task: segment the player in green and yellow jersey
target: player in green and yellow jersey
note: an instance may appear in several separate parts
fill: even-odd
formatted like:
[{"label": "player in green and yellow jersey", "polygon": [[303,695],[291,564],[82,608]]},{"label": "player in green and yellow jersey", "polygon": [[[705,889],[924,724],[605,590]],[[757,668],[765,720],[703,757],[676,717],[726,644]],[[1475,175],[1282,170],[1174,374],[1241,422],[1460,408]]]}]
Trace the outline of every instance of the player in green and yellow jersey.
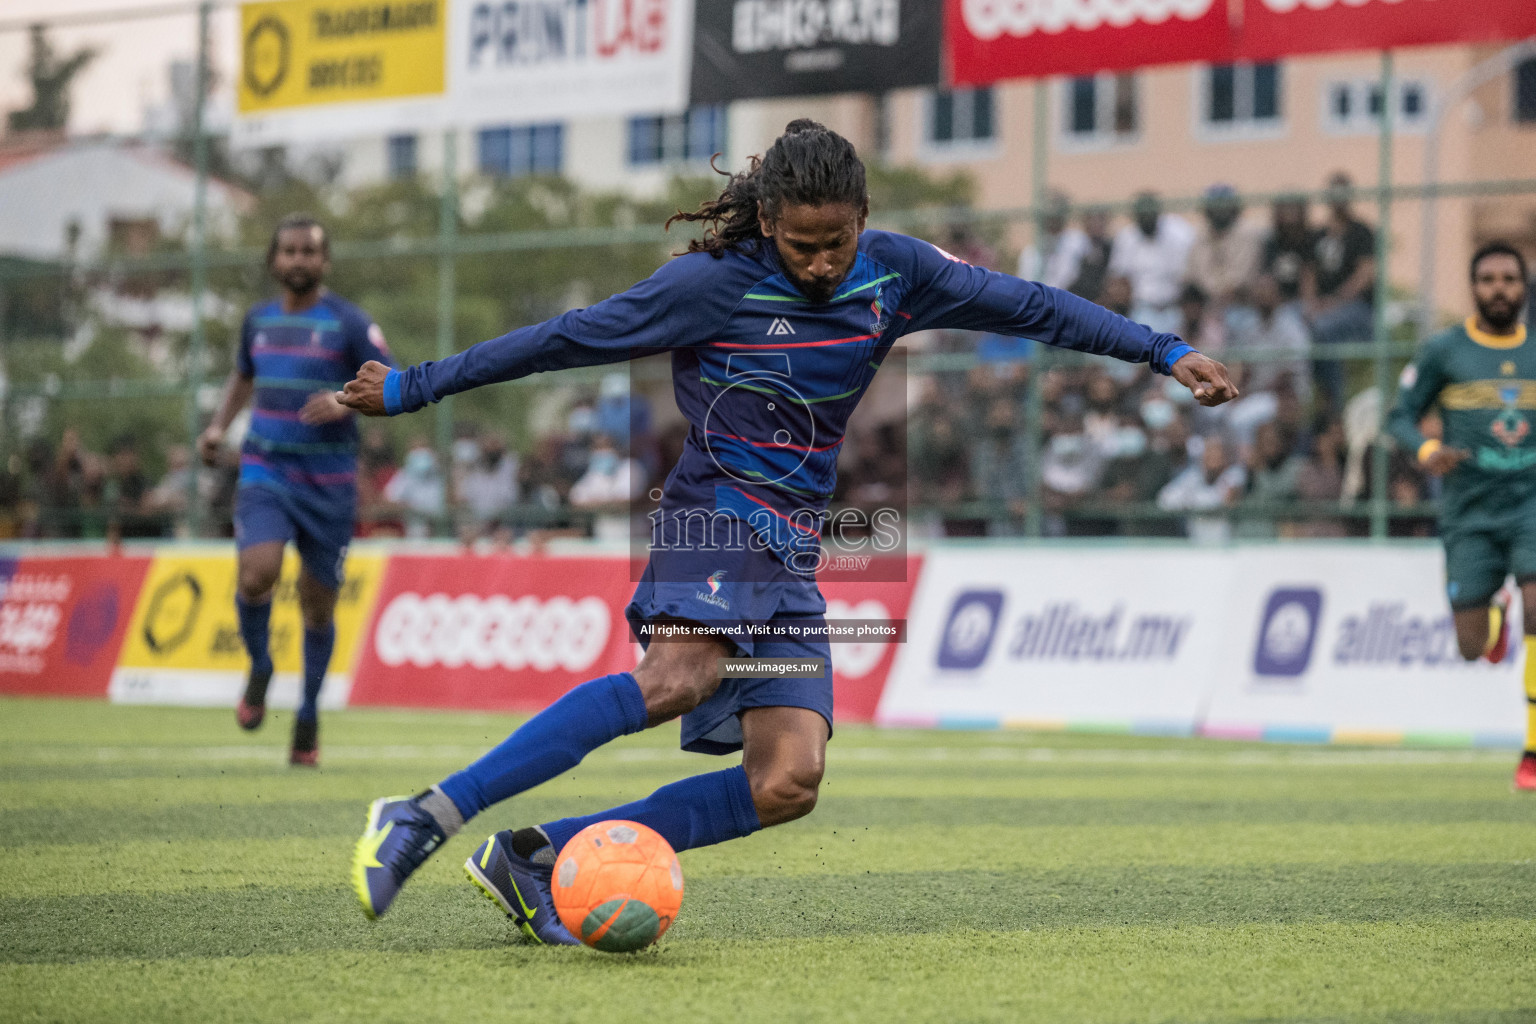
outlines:
[{"label": "player in green and yellow jersey", "polygon": [[[1517,789],[1536,790],[1536,428],[1536,343],[1527,344],[1527,329],[1520,319],[1526,305],[1526,263],[1520,252],[1506,243],[1490,243],[1477,250],[1470,265],[1476,315],[1427,339],[1414,362],[1404,369],[1398,401],[1388,425],[1398,443],[1415,452],[1427,473],[1445,476],[1440,527],[1446,554],[1447,589],[1462,657],[1500,662],[1508,653],[1510,628],[1505,580],[1511,574],[1521,588],[1526,656],[1524,683],[1527,705],[1527,742],[1513,782]],[[1441,408],[1442,439],[1426,439],[1418,427],[1423,415],[1435,403]]]}]

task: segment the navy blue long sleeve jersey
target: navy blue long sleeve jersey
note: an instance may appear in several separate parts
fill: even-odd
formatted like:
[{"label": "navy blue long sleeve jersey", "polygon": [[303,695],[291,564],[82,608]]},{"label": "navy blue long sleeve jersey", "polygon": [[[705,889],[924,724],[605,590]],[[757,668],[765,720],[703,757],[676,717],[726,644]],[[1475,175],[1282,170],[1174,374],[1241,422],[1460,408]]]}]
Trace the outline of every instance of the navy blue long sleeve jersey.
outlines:
[{"label": "navy blue long sleeve jersey", "polygon": [[440,362],[428,362],[388,375],[383,392],[389,414],[414,411],[457,391],[546,371],[616,362],[664,349],[672,351],[675,398],[690,427],[682,457],[667,480],[661,505],[665,516],[703,509],[744,519],[780,555],[817,548],[821,516],[833,492],[835,465],[848,419],[895,341],[908,332],[939,328],[963,329],[1026,337],[1059,347],[1146,363],[1164,375],[1191,348],[1174,335],[1157,333],[1066,292],[967,264],[925,241],[873,229],[861,234],[856,262],[834,298],[816,303],[803,297],[784,272],[772,240],[718,258],[701,252],[677,257],[634,287],[601,302],[475,345]]}]

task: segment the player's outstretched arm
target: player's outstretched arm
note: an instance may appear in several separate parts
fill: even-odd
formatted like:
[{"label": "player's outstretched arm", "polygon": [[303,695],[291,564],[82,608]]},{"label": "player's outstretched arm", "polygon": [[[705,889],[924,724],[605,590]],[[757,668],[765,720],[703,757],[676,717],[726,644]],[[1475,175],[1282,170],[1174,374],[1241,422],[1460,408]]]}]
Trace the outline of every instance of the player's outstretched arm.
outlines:
[{"label": "player's outstretched arm", "polygon": [[1239,391],[1230,378],[1223,364],[1196,351],[1191,350],[1172,364],[1170,372],[1173,378],[1190,390],[1195,399],[1203,406],[1217,406],[1238,397]]},{"label": "player's outstretched arm", "polygon": [[880,239],[899,269],[909,273],[915,286],[909,300],[909,331],[942,328],[982,331],[1027,338],[1056,347],[1133,362],[1146,362],[1158,373],[1178,377],[1204,404],[1217,405],[1236,397],[1237,391],[1220,364],[1198,353],[1176,335],[1154,331],[1070,293],[966,263],[923,241],[889,234]]},{"label": "player's outstretched arm", "polygon": [[698,254],[676,258],[644,281],[605,300],[477,344],[440,361],[429,361],[394,372],[378,363],[366,364],[338,399],[365,415],[393,415],[418,410],[451,394],[548,371],[621,362],[657,351],[701,344],[716,334],[750,281],[730,280],[729,275],[742,273],[707,255]]},{"label": "player's outstretched arm", "polygon": [[360,367],[355,378],[346,384],[343,390],[336,393],[336,399],[343,405],[366,416],[384,416],[388,414],[384,402],[384,385],[391,368],[380,362],[370,359]]}]

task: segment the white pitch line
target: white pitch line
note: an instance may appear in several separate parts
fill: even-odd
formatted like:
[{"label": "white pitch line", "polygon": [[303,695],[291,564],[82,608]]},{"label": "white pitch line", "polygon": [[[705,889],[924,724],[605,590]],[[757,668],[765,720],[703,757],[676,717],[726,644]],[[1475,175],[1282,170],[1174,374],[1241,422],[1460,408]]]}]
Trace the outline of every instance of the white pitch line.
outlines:
[{"label": "white pitch line", "polygon": [[[1216,751],[1200,752],[1127,748],[1094,748],[922,746],[905,747],[843,746],[833,743],[828,750],[829,762],[894,763],[948,762],[1051,763],[1067,765],[1184,765],[1222,767],[1303,766],[1325,767],[1504,763],[1511,755],[1508,751],[1485,749],[1408,749],[1398,748],[1351,750],[1316,749]],[[283,748],[233,745],[198,747],[143,747],[121,746],[42,748],[0,753],[0,766],[73,764],[81,761],[139,763],[209,761],[216,762],[265,762],[282,758]],[[471,760],[486,752],[486,745],[442,745],[326,746],[323,757],[332,761],[363,762],[430,760]],[[690,760],[694,756],[674,748],[621,749],[593,752],[587,762],[647,763]]]}]

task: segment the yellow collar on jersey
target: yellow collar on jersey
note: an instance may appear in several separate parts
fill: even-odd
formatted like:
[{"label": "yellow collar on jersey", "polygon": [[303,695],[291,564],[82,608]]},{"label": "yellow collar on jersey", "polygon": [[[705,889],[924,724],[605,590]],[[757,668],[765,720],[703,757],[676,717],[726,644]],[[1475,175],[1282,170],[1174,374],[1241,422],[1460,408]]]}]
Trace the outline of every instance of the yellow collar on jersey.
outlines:
[{"label": "yellow collar on jersey", "polygon": [[1497,335],[1489,334],[1478,329],[1476,325],[1476,316],[1469,316],[1464,323],[1464,328],[1469,337],[1476,343],[1487,348],[1500,349],[1510,349],[1517,348],[1525,342],[1527,333],[1526,327],[1523,323],[1518,325],[1517,331],[1510,335]]}]

